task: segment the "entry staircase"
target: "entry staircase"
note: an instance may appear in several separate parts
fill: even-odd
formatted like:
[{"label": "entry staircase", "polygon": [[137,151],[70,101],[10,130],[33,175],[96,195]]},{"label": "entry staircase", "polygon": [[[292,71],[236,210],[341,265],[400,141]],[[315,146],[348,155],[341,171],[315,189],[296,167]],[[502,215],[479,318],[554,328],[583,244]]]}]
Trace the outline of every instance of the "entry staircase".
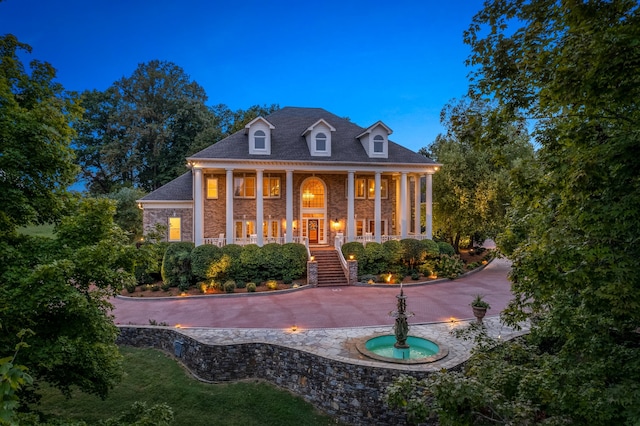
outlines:
[{"label": "entry staircase", "polygon": [[312,256],[314,256],[318,266],[318,287],[339,286],[344,286],[348,285],[348,280],[343,269],[335,248],[331,247],[325,248],[312,248],[310,251]]}]

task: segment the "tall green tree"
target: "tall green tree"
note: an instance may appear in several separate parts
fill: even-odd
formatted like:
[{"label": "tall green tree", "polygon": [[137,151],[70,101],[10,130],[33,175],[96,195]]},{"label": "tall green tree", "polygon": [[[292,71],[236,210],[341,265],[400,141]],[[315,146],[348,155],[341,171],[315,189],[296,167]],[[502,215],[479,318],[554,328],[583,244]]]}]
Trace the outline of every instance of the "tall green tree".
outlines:
[{"label": "tall green tree", "polygon": [[155,60],[139,65],[131,76],[120,79],[104,92],[88,91],[83,94],[84,120],[78,125],[79,136],[75,142],[81,167],[91,193],[108,193],[122,186],[134,186],[147,191],[153,190],[182,174],[186,169],[183,159],[203,147],[202,135],[216,137],[215,118],[205,103],[207,97],[203,88],[186,74],[182,68],[173,63]]},{"label": "tall green tree", "polygon": [[472,92],[476,97],[489,96],[505,110],[536,119],[539,170],[517,176],[509,230],[498,242],[513,261],[512,288],[515,296],[502,318],[511,325],[526,319],[533,319],[531,333],[522,341],[502,345],[498,351],[481,349],[464,374],[438,378],[442,383],[429,383],[437,399],[434,407],[445,424],[534,423],[607,425],[640,424],[640,279],[637,273],[640,233],[640,107],[640,9],[636,1],[624,0],[596,1],[496,0],[486,2],[483,10],[476,15],[464,38],[474,51],[468,63],[474,66]]},{"label": "tall green tree", "polygon": [[480,101],[464,100],[450,103],[442,110],[441,119],[447,130],[446,135],[439,135],[431,145],[422,149],[422,153],[445,165],[433,178],[434,191],[437,195],[437,201],[434,205],[434,230],[437,237],[448,240],[458,252],[461,242],[467,244],[472,242],[474,237],[494,236],[505,226],[506,208],[511,198],[509,187],[510,176],[513,171],[533,161],[533,149],[522,118],[506,117],[488,103]]},{"label": "tall green tree", "polygon": [[28,71],[20,60],[21,53],[27,54],[31,52],[31,47],[18,41],[14,35],[0,36],[0,233],[12,232],[16,227],[32,223],[45,223],[53,221],[61,214],[67,187],[74,181],[78,168],[73,164],[74,152],[70,145],[74,132],[71,125],[82,113],[74,94],[66,92],[60,84],[55,81],[55,70],[50,64],[32,59]]},{"label": "tall green tree", "polygon": [[[115,202],[105,199],[79,199],[68,194],[65,189],[73,181],[77,170],[70,144],[73,135],[72,122],[81,114],[75,98],[54,82],[55,72],[51,65],[33,60],[28,73],[21,62],[19,51],[31,52],[29,47],[10,35],[0,38],[0,148],[0,251],[2,258],[0,265],[0,353],[3,387],[12,386],[12,392],[0,391],[3,404],[2,419],[10,419],[17,406],[15,398],[23,402],[33,389],[29,384],[49,383],[68,395],[75,388],[104,397],[120,376],[120,358],[115,341],[117,330],[112,321],[108,299],[133,278],[131,273],[136,252],[119,227],[114,224]],[[23,236],[16,233],[16,226],[31,223],[47,223],[53,220],[58,222],[56,239]],[[17,346],[21,351],[15,356]]]}]

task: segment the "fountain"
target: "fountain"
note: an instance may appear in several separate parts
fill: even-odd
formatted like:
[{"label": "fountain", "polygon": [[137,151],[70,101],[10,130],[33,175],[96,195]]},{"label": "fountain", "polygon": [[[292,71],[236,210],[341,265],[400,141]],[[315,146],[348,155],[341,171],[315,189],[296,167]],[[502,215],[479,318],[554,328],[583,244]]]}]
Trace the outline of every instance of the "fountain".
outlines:
[{"label": "fountain", "polygon": [[359,352],[370,358],[387,362],[415,364],[433,362],[443,358],[448,354],[448,350],[435,342],[431,340],[413,336],[409,336],[408,318],[415,314],[406,311],[406,297],[401,283],[400,294],[396,296],[397,300],[397,310],[389,313],[390,316],[395,318],[394,331],[394,335],[386,334],[362,340],[355,344]]}]

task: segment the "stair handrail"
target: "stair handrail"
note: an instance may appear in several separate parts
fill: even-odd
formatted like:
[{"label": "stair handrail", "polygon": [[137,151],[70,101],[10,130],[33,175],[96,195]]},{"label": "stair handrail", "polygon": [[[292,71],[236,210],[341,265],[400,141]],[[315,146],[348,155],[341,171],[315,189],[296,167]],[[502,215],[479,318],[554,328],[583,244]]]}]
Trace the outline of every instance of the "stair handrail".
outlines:
[{"label": "stair handrail", "polygon": [[346,274],[348,274],[348,267],[346,259],[345,259],[343,254],[341,248],[344,242],[344,236],[340,235],[337,235],[334,240],[334,247],[337,251],[340,262],[345,273]]}]

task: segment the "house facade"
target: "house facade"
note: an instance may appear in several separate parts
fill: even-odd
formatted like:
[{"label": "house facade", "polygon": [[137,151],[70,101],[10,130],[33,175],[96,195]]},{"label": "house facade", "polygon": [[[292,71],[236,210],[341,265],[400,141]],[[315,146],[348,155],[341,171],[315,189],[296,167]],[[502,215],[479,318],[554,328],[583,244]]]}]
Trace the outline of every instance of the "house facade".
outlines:
[{"label": "house facade", "polygon": [[[383,241],[404,238],[431,238],[432,199],[431,178],[440,165],[389,140],[392,130],[380,121],[364,128],[322,109],[285,107],[266,117],[258,117],[246,125],[245,129],[218,142],[186,159],[190,171],[139,200],[145,229],[160,223],[167,226],[167,241],[191,241],[197,244],[256,244],[300,242],[309,246],[334,245],[335,241]],[[425,226],[421,225],[421,210],[424,210]]]}]

